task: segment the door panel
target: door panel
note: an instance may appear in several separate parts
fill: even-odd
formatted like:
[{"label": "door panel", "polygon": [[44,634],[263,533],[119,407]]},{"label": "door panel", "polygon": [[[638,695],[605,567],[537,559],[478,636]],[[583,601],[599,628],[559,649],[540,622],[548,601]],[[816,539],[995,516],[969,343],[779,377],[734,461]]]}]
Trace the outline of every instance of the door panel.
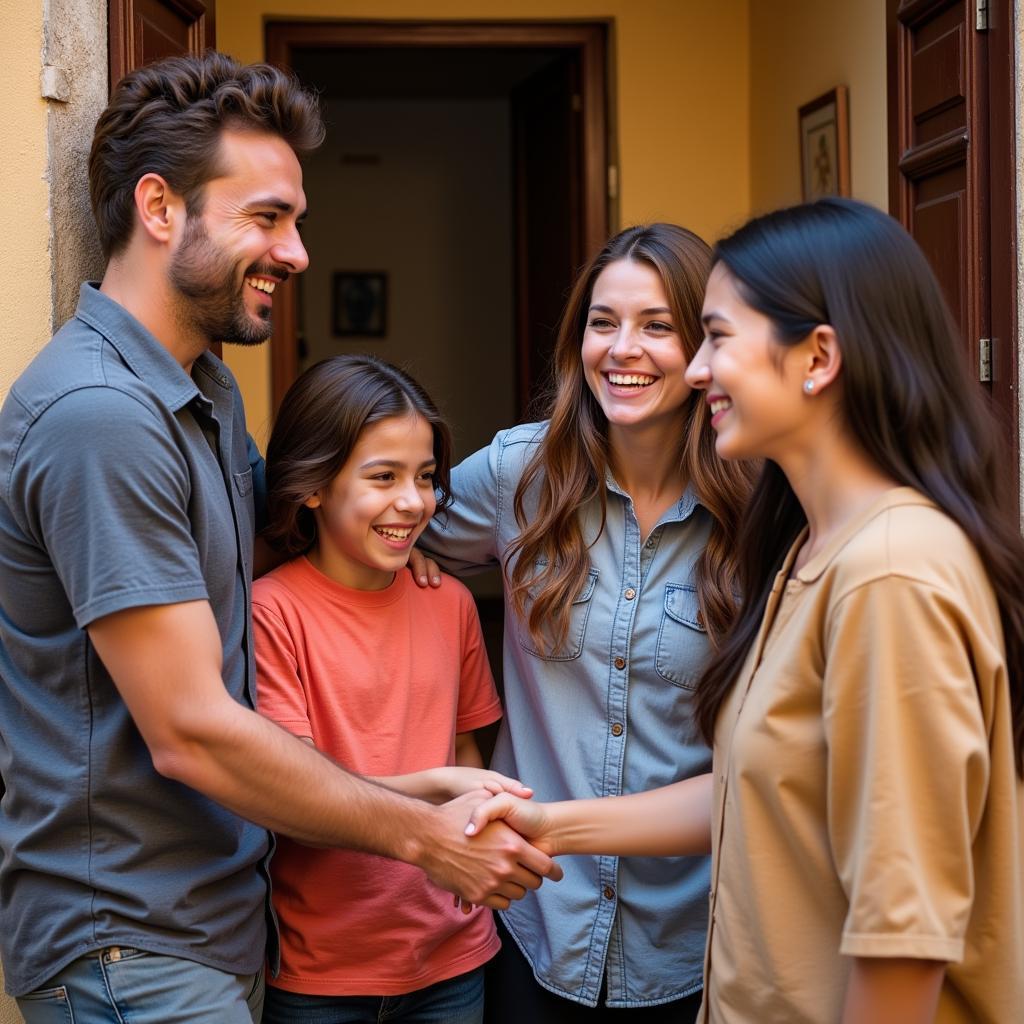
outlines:
[{"label": "door panel", "polygon": [[980,294],[987,258],[987,225],[963,214],[978,202],[980,154],[986,142],[981,90],[967,87],[976,78],[979,55],[968,19],[973,13],[973,4],[960,0],[951,4],[946,0],[903,0],[895,11],[899,68],[898,165],[894,213],[921,245],[941,280],[966,346],[970,365],[977,366],[977,340],[985,335],[987,303]]},{"label": "door panel", "polygon": [[109,45],[111,86],[129,71],[155,60],[183,53],[197,54],[215,46],[215,0],[109,0]]},{"label": "door panel", "polygon": [[[918,241],[938,276],[963,339],[968,371],[964,387],[982,386],[1002,426],[1011,458],[1007,467],[1016,501],[1019,459],[1017,429],[1015,200],[1012,177],[1014,134],[1007,119],[1012,116],[1012,5],[1010,0],[987,0],[988,24],[980,23],[977,0],[888,0],[889,74],[890,210]],[[980,381],[981,339],[991,339],[993,373],[990,380]]]},{"label": "door panel", "polygon": [[[945,173],[944,180],[932,180],[920,189],[914,216],[915,237],[925,252],[929,253],[931,262],[955,318],[962,324],[967,318],[962,284],[965,276],[961,247],[948,244],[950,239],[963,238],[966,231],[964,203],[963,174],[958,167]],[[926,198],[929,192],[937,193],[934,199]]]}]

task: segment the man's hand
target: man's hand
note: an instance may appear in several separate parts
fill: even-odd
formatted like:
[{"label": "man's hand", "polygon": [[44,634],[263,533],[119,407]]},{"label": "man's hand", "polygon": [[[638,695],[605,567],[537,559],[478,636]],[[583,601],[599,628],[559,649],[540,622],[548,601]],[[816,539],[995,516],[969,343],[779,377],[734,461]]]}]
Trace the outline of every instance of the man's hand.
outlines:
[{"label": "man's hand", "polygon": [[425,589],[428,585],[428,577],[430,586],[436,588],[441,586],[441,574],[437,563],[414,546],[409,554],[408,568],[418,586]]},{"label": "man's hand", "polygon": [[493,909],[507,909],[513,899],[521,899],[527,891],[538,888],[546,877],[554,882],[561,879],[562,871],[547,855],[534,847],[502,822],[488,823],[470,838],[465,832],[466,823],[474,806],[492,797],[485,789],[464,795],[437,808],[438,830],[433,842],[423,848],[416,862],[436,885],[456,894],[465,903],[485,905]]}]

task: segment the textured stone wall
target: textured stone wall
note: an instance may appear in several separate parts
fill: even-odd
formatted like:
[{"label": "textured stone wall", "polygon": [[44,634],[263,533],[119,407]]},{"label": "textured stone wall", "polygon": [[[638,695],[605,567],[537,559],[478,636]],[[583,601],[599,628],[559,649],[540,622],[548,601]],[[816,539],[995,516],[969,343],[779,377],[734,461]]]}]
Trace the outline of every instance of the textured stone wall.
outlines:
[{"label": "textured stone wall", "polygon": [[81,281],[101,277],[103,263],[89,204],[87,176],[87,161],[94,125],[108,98],[107,5],[103,0],[46,0],[44,11],[43,56],[43,88],[49,87],[47,132],[52,302],[52,319],[54,330],[73,314]]}]

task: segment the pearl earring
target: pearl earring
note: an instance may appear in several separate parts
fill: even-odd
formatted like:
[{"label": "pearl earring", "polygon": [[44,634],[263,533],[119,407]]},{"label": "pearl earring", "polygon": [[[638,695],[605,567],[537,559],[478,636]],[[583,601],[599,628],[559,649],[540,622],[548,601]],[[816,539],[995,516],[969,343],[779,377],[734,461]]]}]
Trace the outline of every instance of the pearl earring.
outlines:
[{"label": "pearl earring", "polygon": [[815,383],[813,379],[809,378],[804,381],[803,385],[803,389],[805,393],[809,395],[813,393],[815,387]]}]

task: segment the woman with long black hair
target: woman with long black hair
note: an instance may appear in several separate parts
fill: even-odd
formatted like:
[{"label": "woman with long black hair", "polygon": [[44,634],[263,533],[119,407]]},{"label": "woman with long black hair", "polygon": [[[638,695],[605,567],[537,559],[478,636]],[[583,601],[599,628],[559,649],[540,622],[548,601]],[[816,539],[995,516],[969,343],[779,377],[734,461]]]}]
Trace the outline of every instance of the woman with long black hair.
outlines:
[{"label": "woman with long black hair", "polygon": [[687,853],[712,845],[711,909],[702,1020],[746,1024],[901,1024],[1018,1021],[1024,998],[1024,542],[997,496],[1003,470],[992,422],[970,380],[956,332],[933,274],[915,243],[891,218],[857,201],[830,199],[757,218],[718,245],[702,311],[706,339],[686,372],[690,386],[704,391],[723,458],[767,460],[738,543],[741,615],[698,684],[695,716],[714,749],[713,775],[636,796],[533,806],[501,796],[477,809],[473,825],[499,814],[550,852]]}]

